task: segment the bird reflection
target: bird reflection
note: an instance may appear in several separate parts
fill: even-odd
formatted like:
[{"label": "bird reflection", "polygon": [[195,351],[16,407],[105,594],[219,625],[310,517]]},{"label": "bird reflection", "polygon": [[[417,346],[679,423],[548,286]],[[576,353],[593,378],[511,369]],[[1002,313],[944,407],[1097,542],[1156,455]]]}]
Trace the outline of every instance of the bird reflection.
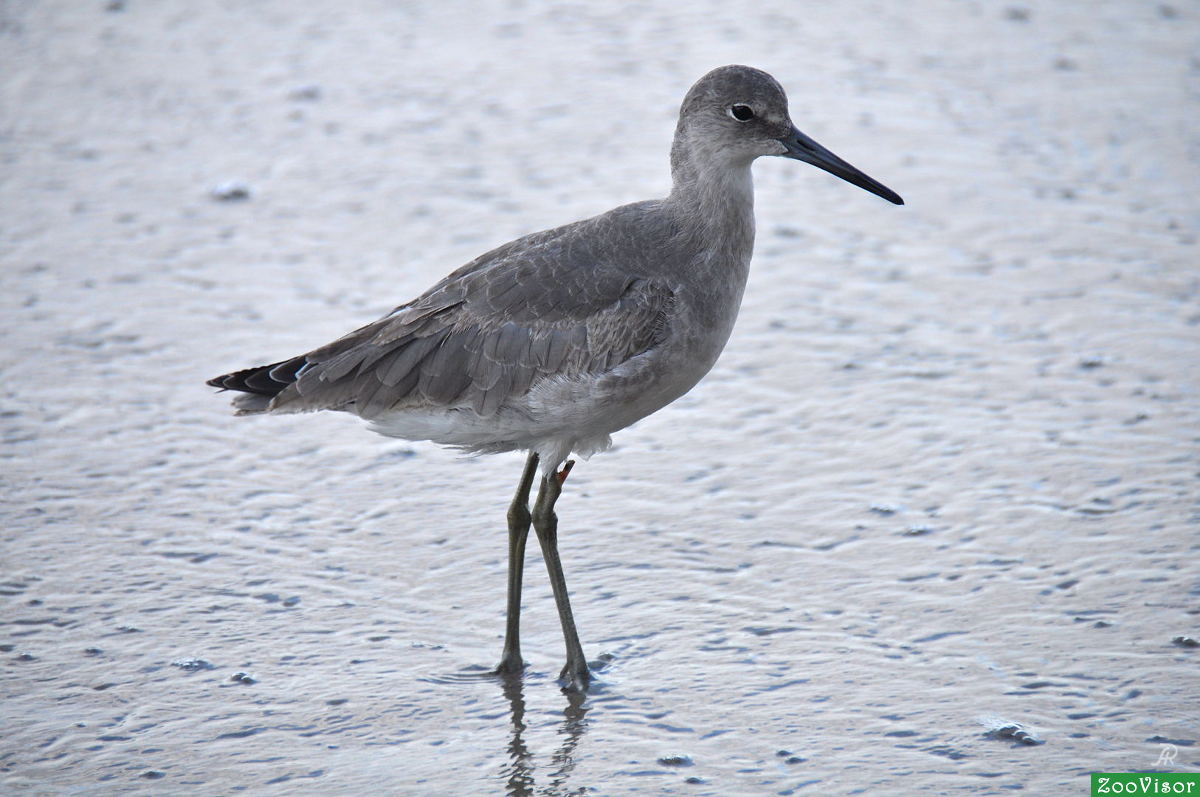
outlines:
[{"label": "bird reflection", "polygon": [[536,767],[534,754],[525,742],[524,734],[528,726],[525,721],[525,701],[520,673],[498,675],[504,695],[509,702],[511,715],[511,736],[507,747],[510,763],[506,768],[506,796],[511,797],[534,797],[539,794],[548,797],[567,797],[586,794],[586,787],[570,790],[569,785],[570,776],[575,767],[575,750],[587,728],[586,714],[591,709],[586,704],[586,694],[576,691],[564,692],[567,702],[557,732],[561,742],[551,758],[551,767],[547,773],[549,783],[539,790],[535,778]]}]

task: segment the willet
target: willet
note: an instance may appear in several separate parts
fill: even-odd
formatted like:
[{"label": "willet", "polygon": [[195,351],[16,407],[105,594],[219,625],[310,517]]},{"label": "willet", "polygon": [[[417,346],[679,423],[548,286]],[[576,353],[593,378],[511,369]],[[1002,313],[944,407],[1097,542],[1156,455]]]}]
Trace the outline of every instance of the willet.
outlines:
[{"label": "willet", "polygon": [[[898,205],[901,197],[815,142],[792,125],[783,87],[766,72],[743,66],[725,66],[706,74],[689,90],[681,106],[670,157],[673,186],[669,197],[621,206],[599,216],[520,238],[482,255],[449,275],[417,298],[332,343],[291,359],[213,378],[208,385],[244,392],[233,401],[240,414],[341,410],[361,416],[377,433],[412,440],[429,440],[475,453],[530,452],[507,516],[509,537],[506,635],[498,672],[520,672],[519,616],[525,546],[531,522],[541,545],[563,631],[568,658],[559,678],[567,689],[584,691],[591,678],[574,623],[557,547],[556,502],[577,454],[585,458],[610,446],[610,435],[669,404],[690,390],[714,365],[732,330],[747,278],[754,237],[752,162],[760,156],[781,156],[807,162]],[[540,487],[531,513],[528,498],[540,465]]]}]

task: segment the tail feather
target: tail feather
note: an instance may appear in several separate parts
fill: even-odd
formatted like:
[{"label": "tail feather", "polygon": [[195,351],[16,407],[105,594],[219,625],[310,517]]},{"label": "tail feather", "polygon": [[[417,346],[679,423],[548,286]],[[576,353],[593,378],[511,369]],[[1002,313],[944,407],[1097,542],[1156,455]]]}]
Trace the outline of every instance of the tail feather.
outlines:
[{"label": "tail feather", "polygon": [[232,403],[236,410],[235,414],[240,416],[243,415],[258,414],[267,412],[270,408],[272,397],[266,395],[251,393],[242,393],[234,397]]},{"label": "tail feather", "polygon": [[[271,364],[237,371],[210,379],[206,384],[226,390],[232,390],[250,394],[234,401],[239,406],[249,410],[251,404],[264,409],[269,400],[294,383],[307,362],[303,355],[292,359]],[[268,401],[260,401],[264,397]]]}]

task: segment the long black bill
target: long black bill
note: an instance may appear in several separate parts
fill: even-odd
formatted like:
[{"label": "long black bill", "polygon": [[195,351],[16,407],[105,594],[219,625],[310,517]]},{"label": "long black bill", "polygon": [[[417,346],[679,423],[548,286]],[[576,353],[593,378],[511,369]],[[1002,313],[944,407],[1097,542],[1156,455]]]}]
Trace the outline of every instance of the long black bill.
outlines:
[{"label": "long black bill", "polygon": [[788,150],[784,156],[806,162],[879,196],[897,205],[904,205],[903,199],[896,193],[837,156],[797,129],[793,127],[789,135],[780,140]]}]

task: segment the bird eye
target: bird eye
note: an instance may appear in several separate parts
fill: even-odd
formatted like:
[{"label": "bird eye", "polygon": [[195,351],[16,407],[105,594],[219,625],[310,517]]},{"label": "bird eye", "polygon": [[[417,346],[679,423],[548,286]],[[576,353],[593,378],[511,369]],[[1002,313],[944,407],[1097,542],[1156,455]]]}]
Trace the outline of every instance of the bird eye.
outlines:
[{"label": "bird eye", "polygon": [[728,110],[729,115],[736,120],[740,122],[746,122],[754,118],[755,115],[753,110],[750,106],[743,104],[736,104],[731,106]]}]

